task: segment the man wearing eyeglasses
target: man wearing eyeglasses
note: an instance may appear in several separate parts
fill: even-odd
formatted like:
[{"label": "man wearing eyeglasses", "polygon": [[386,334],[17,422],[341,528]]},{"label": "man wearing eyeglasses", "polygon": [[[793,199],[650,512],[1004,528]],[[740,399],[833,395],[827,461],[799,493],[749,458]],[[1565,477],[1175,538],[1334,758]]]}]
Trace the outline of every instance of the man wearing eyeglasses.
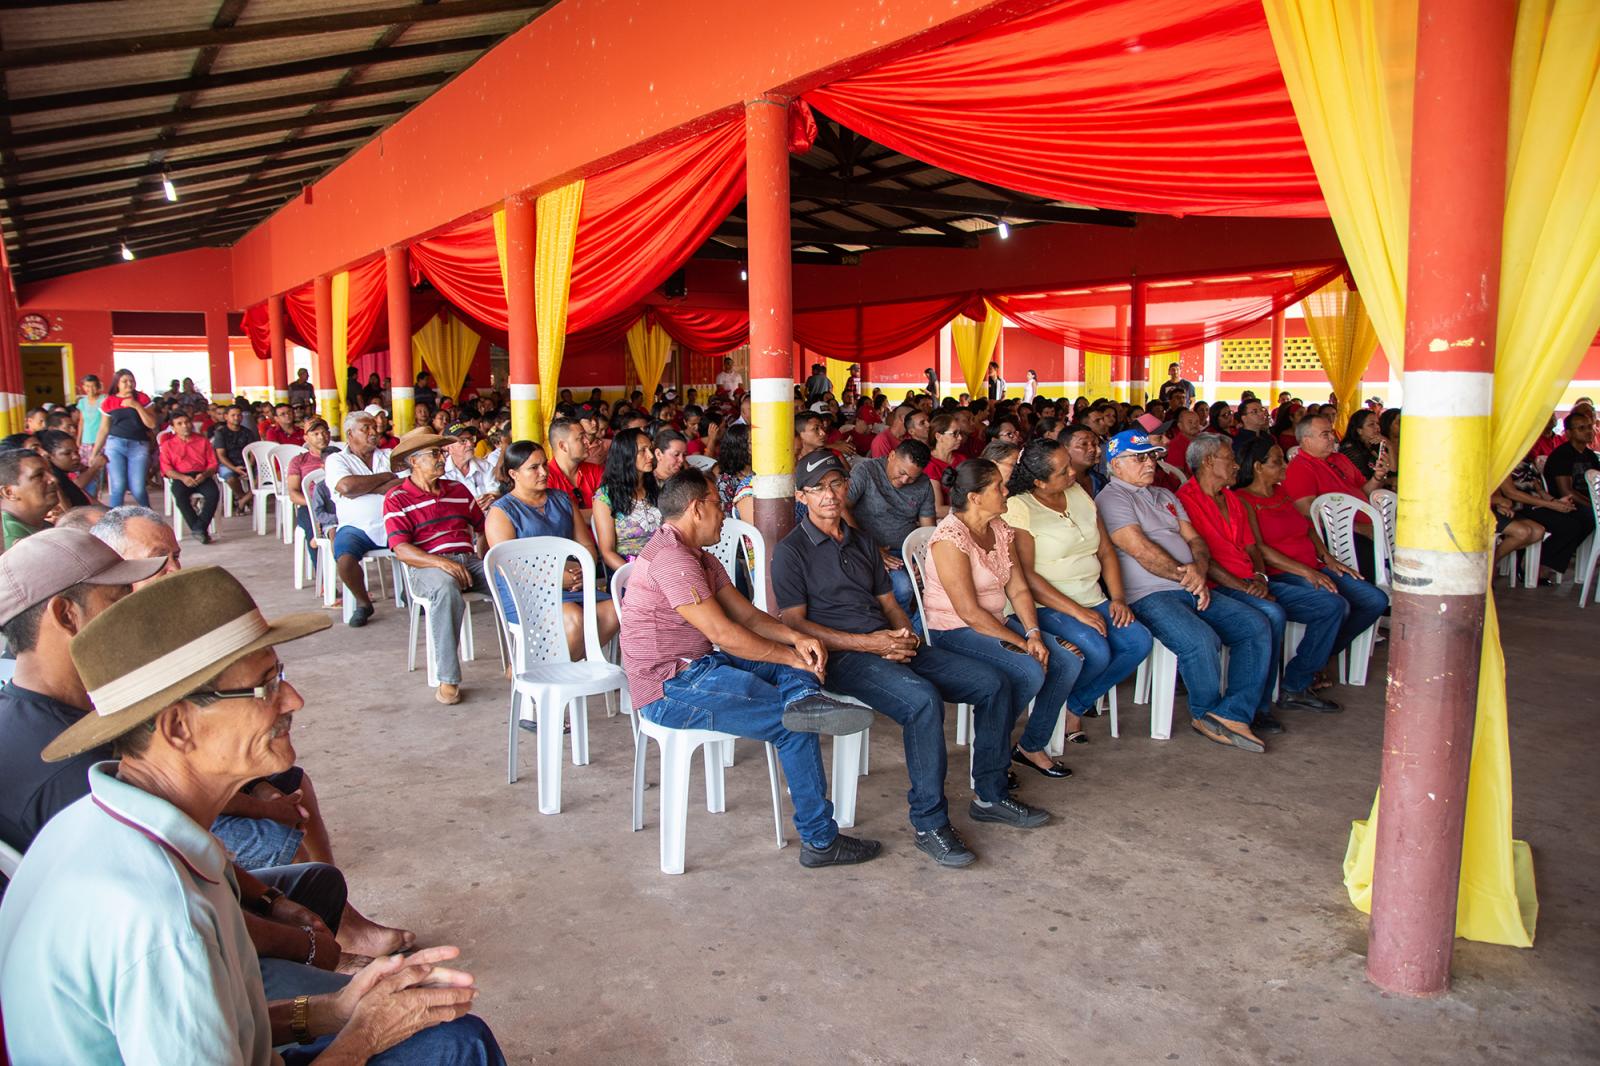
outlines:
[{"label": "man wearing eyeglasses", "polygon": [[[1202,536],[1191,523],[1183,505],[1171,491],[1153,485],[1157,462],[1166,452],[1142,428],[1121,432],[1109,440],[1105,451],[1112,478],[1094,499],[1121,565],[1125,598],[1137,619],[1176,656],[1187,688],[1192,728],[1213,742],[1252,752],[1264,752],[1266,747],[1250,728],[1271,663],[1271,630],[1263,614],[1233,600],[1211,596],[1206,575],[1211,557]],[[1225,645],[1229,649],[1228,686],[1221,690],[1220,651]]]}]

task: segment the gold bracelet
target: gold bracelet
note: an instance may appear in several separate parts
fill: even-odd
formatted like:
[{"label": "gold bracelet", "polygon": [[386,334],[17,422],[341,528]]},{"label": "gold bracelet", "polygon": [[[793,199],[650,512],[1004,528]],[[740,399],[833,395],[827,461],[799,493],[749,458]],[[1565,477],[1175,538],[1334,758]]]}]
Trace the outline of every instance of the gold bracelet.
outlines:
[{"label": "gold bracelet", "polygon": [[309,995],[300,995],[293,998],[291,1011],[290,1024],[291,1034],[297,1043],[304,1045],[312,1042],[314,1038],[309,1029]]}]

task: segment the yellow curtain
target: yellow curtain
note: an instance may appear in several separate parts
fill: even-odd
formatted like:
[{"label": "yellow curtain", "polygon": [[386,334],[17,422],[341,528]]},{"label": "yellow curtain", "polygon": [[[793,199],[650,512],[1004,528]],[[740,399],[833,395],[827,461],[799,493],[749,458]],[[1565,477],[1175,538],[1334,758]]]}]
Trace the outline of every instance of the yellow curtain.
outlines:
[{"label": "yellow curtain", "polygon": [[413,335],[412,343],[414,356],[435,377],[438,393],[442,396],[457,397],[481,341],[480,336],[446,306]]},{"label": "yellow curtain", "polygon": [[492,216],[492,223],[499,265],[502,290],[506,289],[508,276],[507,259],[506,210],[502,207],[494,212]]},{"label": "yellow curtain", "polygon": [[642,315],[629,329],[626,335],[627,344],[638,376],[640,390],[646,398],[647,403],[653,402],[654,390],[660,382],[665,368],[670,358],[671,339],[661,326],[648,324]]},{"label": "yellow curtain", "polygon": [[535,295],[541,416],[535,427],[535,439],[542,441],[554,413],[559,393],[558,385],[564,350],[573,259],[585,181],[581,179],[538,197],[536,211]]},{"label": "yellow curtain", "polygon": [[[1590,0],[1520,0],[1512,71],[1507,187],[1490,450],[1482,491],[1485,497],[1529,448],[1600,326],[1600,174],[1600,25]],[[1403,276],[1406,222],[1387,197],[1352,195],[1351,189],[1409,188],[1409,147],[1396,153],[1396,125],[1372,126],[1373,102],[1409,94],[1414,80],[1415,2],[1396,2],[1378,19],[1372,0],[1265,0],[1279,57],[1306,141],[1358,285],[1368,299],[1376,330],[1392,360],[1401,349],[1405,302],[1385,308]],[[1531,947],[1538,911],[1528,844],[1512,839],[1512,798],[1503,659],[1493,596],[1488,597],[1457,912],[1457,934],[1472,940]],[[1367,821],[1354,823],[1345,863],[1346,887],[1354,904],[1369,910],[1377,801]],[[1366,161],[1356,127],[1373,139],[1372,178],[1363,181],[1356,171]],[[1388,80],[1369,76],[1381,67]]]},{"label": "yellow curtain", "polygon": [[836,399],[842,400],[844,390],[850,379],[849,369],[850,365],[849,361],[826,357],[825,372],[830,381]]},{"label": "yellow curtain", "polygon": [[986,315],[981,324],[965,315],[959,315],[951,322],[951,333],[958,364],[962,372],[970,396],[975,399],[986,395],[985,380],[986,371],[995,351],[1003,322],[1001,314],[985,300]]},{"label": "yellow curtain", "polygon": [[1308,332],[1338,401],[1335,430],[1342,435],[1352,414],[1359,407],[1362,378],[1377,348],[1378,337],[1359,292],[1351,289],[1342,276],[1306,297],[1301,304]]},{"label": "yellow curtain", "polygon": [[331,301],[333,325],[333,364],[336,395],[334,405],[337,411],[337,425],[342,427],[348,411],[346,400],[348,357],[349,289],[349,272],[338,272],[331,280]]}]

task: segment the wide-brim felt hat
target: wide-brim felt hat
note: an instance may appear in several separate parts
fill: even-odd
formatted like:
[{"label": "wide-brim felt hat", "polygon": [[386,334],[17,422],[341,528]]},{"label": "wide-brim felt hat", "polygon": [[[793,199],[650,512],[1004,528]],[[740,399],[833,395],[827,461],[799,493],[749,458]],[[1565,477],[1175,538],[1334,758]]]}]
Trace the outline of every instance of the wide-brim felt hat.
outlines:
[{"label": "wide-brim felt hat", "polygon": [[415,452],[431,448],[442,448],[456,441],[457,437],[437,434],[427,429],[413,429],[400,437],[394,448],[390,452],[391,462],[397,462],[407,458]]},{"label": "wide-brim felt hat", "polygon": [[261,649],[289,642],[328,628],[331,620],[321,612],[299,612],[268,621],[242,584],[227,570],[213,566],[185,570],[153,582],[125,597],[92,619],[71,642],[70,654],[94,708],[51,742],[42,753],[44,761],[57,762],[110,742],[153,718],[158,712],[206,685],[235,663]]}]

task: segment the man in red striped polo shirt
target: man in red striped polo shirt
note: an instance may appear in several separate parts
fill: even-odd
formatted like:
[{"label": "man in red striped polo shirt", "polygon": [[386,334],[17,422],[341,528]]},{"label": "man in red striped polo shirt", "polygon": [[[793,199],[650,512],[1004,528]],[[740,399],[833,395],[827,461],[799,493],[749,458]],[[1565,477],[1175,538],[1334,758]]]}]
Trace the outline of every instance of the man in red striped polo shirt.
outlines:
[{"label": "man in red striped polo shirt", "polygon": [[383,515],[388,547],[409,568],[411,592],[428,605],[424,616],[437,657],[437,701],[450,706],[461,701],[458,638],[464,611],[464,591],[489,592],[477,542],[486,520],[471,491],[462,483],[445,478],[445,447],[455,440],[420,428],[404,435],[390,455],[395,469],[409,465],[409,475],[384,496]]}]

